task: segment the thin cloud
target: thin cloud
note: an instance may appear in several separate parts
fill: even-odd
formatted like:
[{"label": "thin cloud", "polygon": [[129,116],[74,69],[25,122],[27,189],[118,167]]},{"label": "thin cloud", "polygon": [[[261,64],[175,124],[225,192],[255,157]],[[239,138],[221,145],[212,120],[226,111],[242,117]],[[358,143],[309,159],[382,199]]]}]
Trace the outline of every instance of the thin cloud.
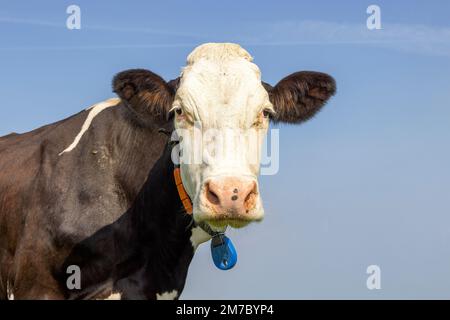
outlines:
[{"label": "thin cloud", "polygon": [[9,17],[0,17],[0,23],[18,24],[31,25],[39,26],[52,27],[65,27],[65,23],[55,23],[46,21],[42,21],[30,19],[24,19]]},{"label": "thin cloud", "polygon": [[[102,31],[111,32],[116,32],[137,33],[158,35],[167,36],[187,37],[192,38],[202,38],[203,36],[196,33],[192,33],[175,31],[152,28],[143,27],[139,28],[119,27],[113,26],[91,25],[82,24],[81,29],[84,30]],[[45,27],[57,28],[66,29],[66,22],[67,21],[63,20],[59,23],[40,20],[29,19],[25,19],[9,17],[0,17],[0,23],[18,24],[25,25],[29,25]]]},{"label": "thin cloud", "polygon": [[[234,30],[227,29],[224,34],[222,30],[216,32],[217,36],[213,41],[219,41],[225,39],[231,39],[245,46],[295,46],[318,45],[322,46],[333,45],[371,46],[404,51],[409,53],[443,56],[450,56],[450,27],[433,27],[422,25],[383,24],[381,30],[371,30],[367,29],[365,21],[359,24],[340,23],[321,21],[284,21],[276,22],[254,23],[236,26]],[[195,41],[180,42],[179,39],[174,43],[114,44],[106,44],[67,46],[28,46],[6,47],[0,48],[1,51],[32,50],[62,51],[67,50],[138,49],[189,47],[194,47],[200,43],[210,39],[212,37],[194,33],[148,28],[128,28],[109,26],[82,25],[82,29],[97,31],[138,33],[188,38]],[[65,21],[58,23],[35,20],[0,17],[0,23],[24,24],[47,27],[65,28]],[[215,30],[210,30],[211,34]]]},{"label": "thin cloud", "polygon": [[75,46],[28,46],[6,47],[0,47],[0,51],[78,51],[100,50],[119,49],[146,49],[169,48],[179,48],[194,47],[198,45],[193,43],[172,43],[166,44],[160,43],[162,44],[127,44],[97,45]]},{"label": "thin cloud", "polygon": [[305,21],[297,22],[288,21],[277,23],[257,25],[258,34],[247,34],[246,37],[242,37],[242,41],[249,45],[272,46],[320,45],[348,44],[351,45],[369,45],[423,54],[450,56],[450,28],[442,28],[419,25],[383,24],[381,30],[369,30],[364,23],[356,24],[337,23],[320,21]]}]

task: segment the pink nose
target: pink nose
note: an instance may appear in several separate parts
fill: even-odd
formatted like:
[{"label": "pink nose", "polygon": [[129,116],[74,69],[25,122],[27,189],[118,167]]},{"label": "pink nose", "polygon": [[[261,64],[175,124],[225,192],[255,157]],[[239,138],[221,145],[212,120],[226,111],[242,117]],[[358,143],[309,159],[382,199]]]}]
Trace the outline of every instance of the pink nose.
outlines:
[{"label": "pink nose", "polygon": [[215,178],[206,182],[204,190],[205,201],[207,205],[216,216],[216,218],[223,218],[232,219],[237,218],[248,219],[248,216],[256,206],[257,198],[257,186],[255,180],[233,177],[224,177],[220,178]]}]

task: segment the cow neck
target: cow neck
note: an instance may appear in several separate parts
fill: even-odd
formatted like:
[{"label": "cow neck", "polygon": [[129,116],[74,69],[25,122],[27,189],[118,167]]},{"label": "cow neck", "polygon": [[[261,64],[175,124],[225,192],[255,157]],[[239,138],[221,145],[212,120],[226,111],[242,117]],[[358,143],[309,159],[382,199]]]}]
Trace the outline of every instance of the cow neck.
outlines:
[{"label": "cow neck", "polygon": [[[186,228],[179,228],[182,231],[193,224],[192,217],[184,212],[183,204],[179,198],[177,188],[173,176],[175,167],[171,158],[173,143],[169,141],[173,126],[171,122],[157,125],[153,124],[151,128],[143,129],[136,125],[136,119],[130,117],[127,108],[125,114],[128,124],[119,136],[122,148],[120,163],[118,170],[119,181],[129,202],[133,227],[141,233],[140,237],[146,240],[154,230],[155,226],[170,227],[184,225]],[[149,165],[151,171],[147,171],[145,180],[140,183],[138,182],[143,176],[144,171]],[[154,156],[161,150],[156,162]]]},{"label": "cow neck", "polygon": [[[186,214],[181,201],[178,196],[177,188],[173,178],[174,166],[171,160],[171,148],[167,145],[161,157],[152,168],[141,191],[137,196],[134,207],[136,214],[134,215],[137,219],[137,230],[143,230],[141,237],[145,240],[148,237],[152,237],[151,233],[155,232],[154,227],[163,229],[171,234],[175,231],[185,232],[192,223],[192,216]],[[180,230],[173,230],[178,228]]]}]

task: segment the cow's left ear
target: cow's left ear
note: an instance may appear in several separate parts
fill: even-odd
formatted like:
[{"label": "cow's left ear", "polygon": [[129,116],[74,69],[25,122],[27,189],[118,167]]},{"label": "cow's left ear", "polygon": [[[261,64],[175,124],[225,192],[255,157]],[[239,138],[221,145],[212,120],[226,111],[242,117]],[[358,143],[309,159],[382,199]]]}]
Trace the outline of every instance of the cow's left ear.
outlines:
[{"label": "cow's left ear", "polygon": [[270,117],[275,122],[300,123],[308,120],[313,117],[336,91],[336,84],[334,79],[330,76],[323,73],[307,71],[303,71],[294,73],[284,78],[273,87],[264,83],[263,84],[269,94],[270,100],[274,107],[276,113]]},{"label": "cow's left ear", "polygon": [[129,104],[140,116],[149,117],[155,117],[161,120],[166,120],[168,112],[171,108],[176,89],[172,82],[168,83],[160,76],[150,71],[143,69],[132,69],[118,73],[113,80],[113,91],[123,100]]}]

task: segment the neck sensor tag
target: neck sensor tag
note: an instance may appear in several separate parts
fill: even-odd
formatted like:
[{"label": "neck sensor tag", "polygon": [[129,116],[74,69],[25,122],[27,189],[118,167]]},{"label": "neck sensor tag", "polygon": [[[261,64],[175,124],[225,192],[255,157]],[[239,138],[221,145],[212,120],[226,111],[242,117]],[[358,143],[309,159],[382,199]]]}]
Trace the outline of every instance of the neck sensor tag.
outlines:
[{"label": "neck sensor tag", "polygon": [[214,263],[216,267],[222,270],[228,270],[234,267],[237,261],[237,253],[235,248],[230,239],[222,233],[217,233],[219,234],[214,235],[211,241],[211,252]]}]

